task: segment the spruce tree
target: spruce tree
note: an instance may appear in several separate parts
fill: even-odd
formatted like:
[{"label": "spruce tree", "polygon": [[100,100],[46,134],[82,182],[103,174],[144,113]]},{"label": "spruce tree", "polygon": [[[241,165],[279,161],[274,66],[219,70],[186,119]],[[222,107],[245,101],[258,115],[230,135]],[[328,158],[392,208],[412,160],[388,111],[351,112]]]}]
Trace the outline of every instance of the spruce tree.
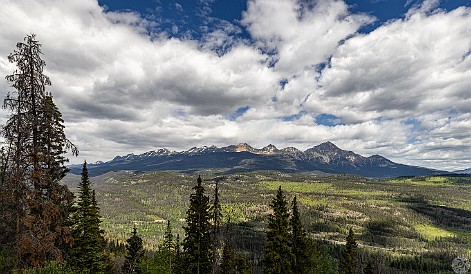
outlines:
[{"label": "spruce tree", "polygon": [[174,247],[172,230],[170,222],[170,220],[168,220],[166,230],[164,236],[164,240],[163,247],[164,255],[169,267],[170,271],[172,271],[173,265],[172,267],[173,259],[173,255]]},{"label": "spruce tree", "polygon": [[77,206],[74,211],[72,234],[74,238],[74,244],[71,250],[70,262],[73,268],[80,271],[89,271],[93,273],[102,273],[106,271],[107,267],[107,258],[105,254],[105,241],[103,236],[103,232],[100,228],[100,219],[99,208],[95,196],[95,192],[91,187],[86,162],[84,162],[82,171],[81,180],[79,187],[79,194]]},{"label": "spruce tree", "polygon": [[309,272],[309,261],[308,263],[309,254],[307,253],[310,249],[307,248],[307,243],[306,234],[304,230],[301,222],[297,204],[296,195],[292,202],[292,215],[290,219],[291,233],[291,247],[293,255],[293,260],[292,265],[293,273],[298,273],[300,274]]},{"label": "spruce tree", "polygon": [[214,194],[214,198],[211,210],[213,224],[212,235],[212,239],[213,247],[212,252],[213,256],[212,261],[212,273],[214,274],[219,273],[219,266],[221,262],[221,251],[222,246],[221,227],[221,206],[219,202],[219,191],[218,182],[216,181]]},{"label": "spruce tree", "polygon": [[342,273],[349,274],[354,274],[356,273],[357,265],[357,245],[352,228],[349,228],[349,233],[346,240],[346,247],[343,253],[342,264]]},{"label": "spruce tree", "polygon": [[173,273],[179,274],[185,272],[181,269],[183,269],[183,265],[182,267],[183,261],[182,263],[181,248],[180,238],[179,234],[177,234],[175,244],[175,257],[173,269],[172,268]]},{"label": "spruce tree", "polygon": [[132,236],[127,240],[125,261],[123,267],[123,272],[128,273],[141,273],[139,266],[141,260],[144,254],[142,240],[138,235],[137,237],[137,231],[135,226],[133,229]]},{"label": "spruce tree", "polygon": [[5,230],[5,237],[0,238],[2,245],[14,249],[16,266],[20,268],[31,266],[42,266],[49,260],[63,261],[64,250],[72,242],[69,230],[64,224],[68,216],[68,209],[73,201],[73,195],[66,187],[59,184],[68,169],[64,165],[67,160],[63,155],[67,149],[72,149],[73,155],[78,153],[75,147],[65,138],[63,122],[60,112],[53,102],[51,95],[46,93],[46,86],[51,85],[50,79],[43,72],[45,64],[41,57],[41,45],[32,34],[25,37],[24,42],[17,43],[17,49],[8,56],[9,61],[16,64],[17,70],[6,78],[16,91],[9,93],[4,101],[4,108],[10,110],[11,114],[3,128],[3,135],[6,144],[5,163],[2,167],[2,187],[0,191],[9,195],[2,201],[11,213],[1,216],[7,224],[15,226]]},{"label": "spruce tree", "polygon": [[185,271],[194,274],[206,274],[211,272],[211,250],[212,244],[211,235],[210,210],[209,197],[204,195],[204,188],[202,184],[201,176],[197,180],[197,185],[193,188],[194,192],[190,196],[190,206],[187,212],[187,216],[186,220],[187,224],[184,228],[186,236],[183,242],[184,254],[184,266],[186,267]]},{"label": "spruce tree", "polygon": [[275,197],[270,205],[274,213],[269,216],[268,224],[267,241],[265,251],[264,268],[263,273],[268,274],[288,274],[293,273],[292,268],[293,255],[290,246],[289,223],[289,215],[286,201],[280,186]]}]

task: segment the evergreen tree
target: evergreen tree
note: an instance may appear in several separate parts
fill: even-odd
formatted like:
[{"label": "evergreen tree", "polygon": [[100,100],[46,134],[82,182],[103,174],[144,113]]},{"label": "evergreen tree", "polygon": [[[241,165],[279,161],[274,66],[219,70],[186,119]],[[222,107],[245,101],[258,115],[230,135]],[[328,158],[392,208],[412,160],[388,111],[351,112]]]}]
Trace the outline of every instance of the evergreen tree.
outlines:
[{"label": "evergreen tree", "polygon": [[7,207],[10,213],[0,215],[10,227],[0,232],[6,237],[0,237],[1,245],[14,249],[16,266],[21,268],[42,266],[49,260],[63,261],[64,250],[71,242],[70,230],[63,224],[68,216],[68,209],[73,201],[73,196],[67,188],[59,184],[67,170],[64,165],[67,160],[63,155],[67,149],[72,149],[73,154],[78,154],[77,149],[65,138],[63,122],[60,112],[53,102],[51,94],[46,94],[45,89],[51,83],[48,77],[42,73],[45,63],[41,58],[41,44],[36,40],[35,35],[29,35],[24,38],[24,43],[18,43],[15,51],[8,56],[9,61],[16,64],[17,70],[6,78],[15,90],[12,94],[8,94],[4,102],[4,108],[9,109],[11,114],[3,128],[3,134],[6,144],[5,161],[2,167],[2,185],[0,197],[5,197],[2,201],[1,208]]},{"label": "evergreen tree", "polygon": [[211,273],[211,248],[212,246],[211,235],[210,210],[209,197],[204,195],[204,188],[202,184],[201,176],[197,180],[197,185],[193,188],[194,192],[190,196],[190,207],[187,212],[187,224],[184,228],[186,235],[183,243],[184,253],[184,266],[186,267],[185,271],[189,273],[202,274]]},{"label": "evergreen tree", "polygon": [[286,201],[280,186],[274,199],[270,205],[274,213],[269,216],[268,224],[267,243],[265,250],[264,268],[263,273],[268,274],[288,274],[293,273],[291,264],[293,260],[293,255],[290,246],[289,223],[289,215]]},{"label": "evergreen tree", "polygon": [[133,228],[132,236],[127,240],[126,249],[127,252],[125,257],[125,261],[123,267],[123,271],[126,273],[141,273],[139,266],[141,260],[144,254],[142,240],[137,234],[136,227]]},{"label": "evergreen tree", "polygon": [[170,271],[172,271],[173,255],[174,247],[172,230],[170,222],[170,220],[168,220],[166,230],[164,236],[164,240],[163,247],[164,255],[168,264]]},{"label": "evergreen tree", "polygon": [[296,195],[292,202],[292,215],[290,219],[291,233],[291,247],[293,255],[293,260],[292,265],[293,273],[298,273],[300,274],[309,272],[310,263],[308,262],[309,254],[307,253],[310,249],[307,248],[306,235],[301,222],[297,204]]},{"label": "evergreen tree", "polygon": [[218,182],[216,181],[214,194],[214,198],[213,203],[211,209],[213,225],[212,238],[213,247],[212,252],[213,256],[212,261],[212,273],[214,274],[219,273],[219,266],[221,262],[222,258],[221,251],[222,246],[221,227],[221,206],[219,202],[219,191]]},{"label": "evergreen tree", "polygon": [[71,250],[71,255],[70,262],[73,267],[80,271],[89,271],[93,273],[102,273],[106,271],[107,267],[107,258],[105,254],[105,241],[103,236],[103,232],[100,228],[100,216],[94,190],[92,190],[87,168],[86,162],[84,162],[82,172],[81,181],[79,185],[79,190],[78,205],[74,211],[72,234],[74,238],[74,244]]},{"label": "evergreen tree", "polygon": [[357,265],[357,245],[352,228],[349,228],[349,233],[346,240],[346,247],[343,253],[342,264],[342,273],[349,274],[354,274],[356,273]]},{"label": "evergreen tree", "polygon": [[175,244],[175,261],[172,271],[173,269],[173,273],[179,274],[185,272],[181,269],[183,269],[182,264],[181,247],[180,238],[179,234],[177,234]]}]

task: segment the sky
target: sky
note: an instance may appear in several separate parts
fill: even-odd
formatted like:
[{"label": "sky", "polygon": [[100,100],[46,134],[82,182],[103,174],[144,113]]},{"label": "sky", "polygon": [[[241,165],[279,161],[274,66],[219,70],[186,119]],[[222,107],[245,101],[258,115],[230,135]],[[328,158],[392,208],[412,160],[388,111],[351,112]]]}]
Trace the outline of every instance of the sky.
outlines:
[{"label": "sky", "polygon": [[[272,144],[280,148],[291,146],[304,150],[329,140],[341,148],[367,156],[379,154],[399,163],[449,170],[471,168],[471,0],[230,0],[68,0],[3,0],[0,12],[0,74],[5,76],[15,71],[15,65],[8,62],[7,56],[26,35],[34,32],[41,43],[46,74],[53,84],[48,89],[64,117],[66,136],[81,149],[78,157],[70,157],[71,163],[106,161],[118,155],[136,154],[160,148],[186,150],[194,146],[225,146],[244,142],[259,148]],[[12,89],[7,80],[0,80],[0,92],[4,98]],[[5,109],[0,114],[0,123],[4,124],[9,114]]]}]

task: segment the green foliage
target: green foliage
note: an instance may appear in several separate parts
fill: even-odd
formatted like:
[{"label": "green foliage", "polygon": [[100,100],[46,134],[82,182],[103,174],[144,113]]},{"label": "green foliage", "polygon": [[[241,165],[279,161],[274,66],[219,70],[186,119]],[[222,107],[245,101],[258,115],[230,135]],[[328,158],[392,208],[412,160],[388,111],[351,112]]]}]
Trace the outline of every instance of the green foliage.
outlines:
[{"label": "green foliage", "polygon": [[174,274],[172,273],[179,274],[183,272],[172,272],[169,267],[166,254],[160,251],[156,251],[158,252],[154,252],[151,254],[147,254],[141,261],[139,268],[140,269],[142,274],[156,274],[154,273],[163,274]]},{"label": "green foliage", "polygon": [[355,274],[357,271],[357,245],[353,230],[354,229],[350,228],[349,231],[346,241],[346,245],[345,250],[343,254],[342,261],[342,273],[349,274]]},{"label": "green foliage", "polygon": [[126,273],[141,273],[140,264],[142,258],[144,254],[142,240],[137,234],[136,227],[133,230],[132,236],[127,240],[125,261],[123,267],[123,271]]},{"label": "green foliage", "polygon": [[172,226],[171,228],[170,220],[168,220],[167,223],[167,228],[164,235],[164,241],[160,251],[165,259],[165,264],[168,265],[168,269],[171,271],[173,269],[174,259],[175,254],[174,256],[175,245],[173,241]]},{"label": "green foliage", "polygon": [[86,162],[83,165],[81,182],[79,186],[79,192],[78,203],[71,221],[73,223],[72,232],[74,239],[74,244],[70,252],[70,263],[73,268],[82,271],[89,271],[93,273],[103,273],[107,270],[108,262],[105,252],[105,241],[103,236],[103,232],[100,228],[100,219],[99,208],[95,196],[95,192],[91,187]]},{"label": "green foliage", "polygon": [[267,239],[267,243],[265,251],[264,269],[264,273],[269,274],[286,274],[293,273],[291,264],[293,260],[293,254],[290,247],[289,224],[289,214],[285,197],[280,186],[278,189],[277,193],[270,206],[274,212],[269,217],[268,224]]},{"label": "green foliage", "polygon": [[291,236],[291,248],[293,255],[292,269],[294,273],[302,274],[303,273],[309,273],[309,266],[312,264],[309,260],[309,255],[311,255],[306,252],[310,251],[307,247],[307,240],[305,232],[302,225],[296,199],[296,195],[292,202],[292,212],[290,220]]},{"label": "green foliage", "polygon": [[198,177],[197,184],[193,189],[195,191],[190,196],[190,206],[187,212],[187,216],[186,220],[187,224],[184,228],[186,233],[186,236],[183,243],[184,252],[184,256],[183,260],[186,267],[185,271],[189,273],[209,273],[212,267],[211,262],[212,257],[211,254],[212,240],[211,235],[212,227],[210,223],[210,210],[209,197],[204,195],[204,188],[202,185],[201,177]]},{"label": "green foliage", "polygon": [[307,243],[307,251],[309,263],[305,269],[305,273],[312,273],[333,274],[339,274],[339,269],[337,261],[329,251],[316,247],[314,240],[308,238]]},{"label": "green foliage", "polygon": [[50,262],[45,264],[45,266],[37,268],[30,268],[25,270],[23,274],[82,274],[71,269],[67,266],[66,265],[57,263],[53,261]]},{"label": "green foliage", "polygon": [[8,255],[7,251],[2,247],[0,247],[0,273],[7,273],[8,271],[9,270],[13,268],[13,262],[11,261],[11,257],[9,256]]}]

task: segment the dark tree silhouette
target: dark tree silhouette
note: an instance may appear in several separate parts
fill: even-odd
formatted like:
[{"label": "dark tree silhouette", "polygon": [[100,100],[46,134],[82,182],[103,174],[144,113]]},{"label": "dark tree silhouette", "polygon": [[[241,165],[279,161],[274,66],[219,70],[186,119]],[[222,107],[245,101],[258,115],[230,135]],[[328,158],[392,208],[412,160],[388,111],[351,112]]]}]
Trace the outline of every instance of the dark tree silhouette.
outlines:
[{"label": "dark tree silhouette", "polygon": [[212,227],[210,221],[210,210],[209,197],[204,195],[204,188],[202,184],[201,176],[197,180],[197,185],[193,188],[194,192],[190,196],[190,207],[187,212],[187,224],[184,228],[186,236],[183,242],[185,271],[189,273],[204,274],[211,272],[211,257],[212,241],[211,237]]},{"label": "dark tree silhouette", "polygon": [[222,247],[221,226],[221,217],[222,215],[221,210],[221,206],[219,200],[219,189],[218,182],[216,181],[214,194],[214,198],[211,210],[213,224],[212,235],[212,245],[213,243],[212,252],[213,256],[212,261],[212,273],[214,274],[219,273],[219,266],[222,259],[220,253]]},{"label": "dark tree silhouette", "polygon": [[138,235],[137,237],[137,231],[135,227],[133,229],[132,236],[127,240],[125,261],[123,267],[123,271],[126,273],[141,273],[139,266],[141,260],[144,254],[142,240]]},{"label": "dark tree silhouette", "polygon": [[74,238],[74,244],[70,252],[70,263],[74,269],[81,271],[89,271],[93,273],[97,273],[104,272],[107,268],[107,258],[105,254],[105,241],[103,236],[103,232],[100,228],[100,216],[94,190],[92,189],[88,174],[87,165],[84,161],[81,180],[79,187],[79,194],[77,207],[74,209],[74,213],[72,217],[72,234]]},{"label": "dark tree silhouette", "polygon": [[357,265],[357,245],[352,228],[349,228],[349,233],[346,240],[346,247],[343,253],[341,264],[342,268],[342,273],[349,274],[354,274],[356,273]]},{"label": "dark tree silhouette", "polygon": [[293,260],[292,265],[293,273],[297,273],[301,274],[304,273],[308,273],[310,265],[308,252],[312,250],[312,248],[308,248],[307,243],[306,234],[303,228],[300,217],[297,204],[296,195],[292,202],[292,215],[290,219],[291,235],[291,247],[293,255]]},{"label": "dark tree silhouette", "polygon": [[268,274],[288,274],[293,273],[291,264],[293,260],[293,255],[290,246],[289,223],[289,215],[286,201],[280,186],[275,197],[270,205],[274,213],[269,216],[267,238],[267,243],[265,251],[264,268],[263,273]]},{"label": "dark tree silhouette", "polygon": [[166,230],[164,236],[164,240],[163,247],[164,255],[169,267],[170,271],[172,271],[173,267],[173,261],[174,253],[173,255],[174,250],[174,246],[172,230],[170,220],[168,220]]}]

